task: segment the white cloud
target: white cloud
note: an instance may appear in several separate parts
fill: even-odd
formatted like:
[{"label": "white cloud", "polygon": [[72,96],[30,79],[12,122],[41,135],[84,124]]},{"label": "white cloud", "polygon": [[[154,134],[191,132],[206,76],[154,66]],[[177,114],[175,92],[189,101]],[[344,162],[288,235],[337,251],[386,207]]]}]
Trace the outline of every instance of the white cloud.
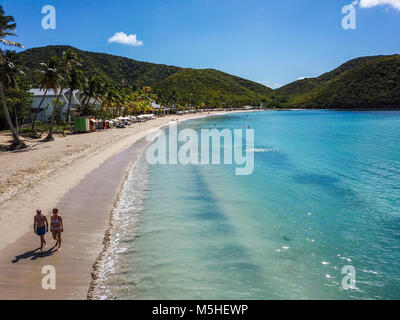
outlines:
[{"label": "white cloud", "polygon": [[358,3],[361,8],[372,8],[372,7],[388,5],[399,10],[400,10],[400,0],[358,0],[360,1],[356,1],[352,4],[354,5]]},{"label": "white cloud", "polygon": [[297,78],[297,80],[303,80],[309,78],[308,76],[304,76]]},{"label": "white cloud", "polygon": [[116,43],[133,46],[142,46],[143,44],[143,42],[139,40],[137,40],[137,38],[136,34],[134,34],[128,35],[123,32],[118,32],[108,39],[109,44],[110,43]]}]

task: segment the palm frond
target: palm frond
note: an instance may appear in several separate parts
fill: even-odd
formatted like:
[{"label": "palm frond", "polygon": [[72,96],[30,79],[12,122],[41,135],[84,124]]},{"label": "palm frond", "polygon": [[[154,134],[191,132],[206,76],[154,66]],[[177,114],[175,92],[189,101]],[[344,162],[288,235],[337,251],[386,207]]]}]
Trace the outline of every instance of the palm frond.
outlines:
[{"label": "palm frond", "polygon": [[24,47],[23,45],[17,42],[9,40],[4,39],[0,39],[0,42],[6,45],[10,46],[14,46],[22,48]]},{"label": "palm frond", "polygon": [[3,32],[2,35],[3,37],[8,36],[17,36],[16,33],[10,32]]}]

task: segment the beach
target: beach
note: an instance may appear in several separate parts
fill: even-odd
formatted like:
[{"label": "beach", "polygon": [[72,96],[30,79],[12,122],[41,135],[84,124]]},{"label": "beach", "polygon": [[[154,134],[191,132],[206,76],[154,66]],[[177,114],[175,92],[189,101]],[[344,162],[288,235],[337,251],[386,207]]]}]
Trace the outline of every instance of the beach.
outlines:
[{"label": "beach", "polygon": [[[86,299],[92,278],[93,265],[104,248],[105,233],[110,226],[111,214],[126,176],[135,160],[146,145],[145,138],[147,133],[164,126],[176,119],[180,121],[219,114],[215,112],[183,115],[184,116],[171,115],[140,124],[135,124],[125,129],[113,129],[87,134],[69,135],[63,138],[57,137],[55,141],[46,143],[28,141],[29,149],[19,152],[0,152],[1,171],[0,180],[0,281],[0,299]],[[47,247],[42,255],[38,254],[39,240],[33,231],[33,219],[36,208],[41,208],[48,218],[53,207],[58,207],[64,220],[65,229],[61,251],[56,252],[52,249],[54,241],[49,233],[46,235]],[[42,290],[42,268],[47,265],[54,266],[56,273],[56,290]],[[0,143],[4,143],[10,137],[2,135]]]}]

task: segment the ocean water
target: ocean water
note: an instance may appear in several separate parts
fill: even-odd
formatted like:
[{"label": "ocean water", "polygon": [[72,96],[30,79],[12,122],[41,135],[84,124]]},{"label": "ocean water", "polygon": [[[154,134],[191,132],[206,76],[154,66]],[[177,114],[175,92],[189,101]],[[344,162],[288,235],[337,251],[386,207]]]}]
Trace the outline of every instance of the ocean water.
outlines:
[{"label": "ocean water", "polygon": [[[144,155],[137,161],[126,183],[119,207],[116,211],[114,237],[105,261],[97,297],[104,299],[400,299],[400,112],[306,111],[270,111],[258,113],[244,113],[219,116],[184,122],[178,127],[199,130],[203,128],[236,129],[245,126],[255,130],[255,170],[251,176],[236,176],[233,165],[148,165]],[[356,272],[356,289],[344,290],[342,286],[342,269],[346,266],[353,266]]]}]

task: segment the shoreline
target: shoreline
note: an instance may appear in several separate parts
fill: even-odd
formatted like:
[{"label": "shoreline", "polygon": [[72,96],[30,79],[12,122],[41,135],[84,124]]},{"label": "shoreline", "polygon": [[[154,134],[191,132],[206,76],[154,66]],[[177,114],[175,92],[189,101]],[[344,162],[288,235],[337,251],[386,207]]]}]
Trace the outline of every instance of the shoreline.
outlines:
[{"label": "shoreline", "polygon": [[[4,213],[4,209],[13,208],[9,216],[0,214],[3,229],[15,223],[12,218],[20,221],[20,229],[1,233],[2,247],[0,247],[0,285],[3,289],[0,298],[7,299],[89,299],[96,280],[96,265],[107,248],[111,235],[113,214],[129,173],[136,162],[140,141],[145,139],[146,134],[154,130],[167,126],[169,122],[177,119],[181,122],[206,117],[249,111],[241,111],[191,114],[183,116],[172,115],[151,121],[145,125],[134,125],[136,130],[126,129],[119,131],[113,130],[122,140],[111,138],[112,146],[105,144],[102,148],[113,147],[108,152],[97,154],[93,157],[89,154],[82,163],[76,162],[66,168],[62,167],[55,171],[55,176],[46,177],[50,185],[43,185],[41,192],[26,190],[1,206]],[[20,254],[26,250],[35,248],[38,241],[30,228],[29,223],[34,214],[32,202],[28,205],[32,207],[29,211],[24,204],[26,200],[40,199],[40,195],[45,193],[49,207],[42,207],[44,212],[48,212],[48,208],[58,206],[63,214],[66,226],[66,231],[63,238],[63,246],[61,251],[56,253],[51,251],[43,257],[37,255],[33,250]],[[53,265],[57,268],[57,274],[62,274],[57,279],[57,290],[42,290],[41,285],[42,274],[40,268],[44,266],[42,262]],[[77,135],[82,140],[86,139],[99,140],[107,133],[100,132],[86,135]],[[23,217],[11,215],[15,209],[12,203],[21,199],[26,199],[18,204],[23,213]],[[67,175],[70,181],[56,190],[51,190],[53,186],[63,179],[63,175]],[[112,178],[114,185],[102,184],[101,174],[108,180],[114,169],[116,174]],[[11,158],[26,158],[32,151],[25,153],[10,154]],[[105,201],[98,192],[103,192],[110,199],[114,199],[109,203],[96,203]],[[75,243],[71,241],[72,234],[70,228],[74,229]],[[85,216],[80,217],[76,212],[85,212]],[[85,205],[81,205],[90,200],[93,202]],[[26,225],[21,227],[21,223],[26,221]],[[120,164],[115,170],[115,163]],[[10,282],[10,277],[17,280]],[[47,234],[48,242],[51,236]],[[42,145],[45,149],[49,145]],[[56,140],[63,142],[62,138]],[[83,158],[78,156],[78,161]],[[107,134],[113,135],[111,131]],[[3,222],[8,220],[9,224]],[[73,180],[69,175],[74,176]]]},{"label": "shoreline", "polygon": [[[103,258],[104,259],[111,249],[112,232],[115,227],[115,216],[119,206],[121,199],[123,193],[130,174],[133,168],[150,143],[146,141],[144,144],[144,148],[138,154],[136,158],[130,164],[123,177],[123,181],[120,187],[114,202],[113,204],[113,208],[110,213],[109,218],[108,227],[105,231],[103,241],[103,247],[101,251],[98,255],[92,267],[91,279],[87,294],[87,300],[99,300],[95,297],[97,285],[103,271],[102,268],[104,264]],[[138,141],[131,147],[135,148],[140,141]],[[146,139],[142,138],[141,141],[144,140]]]},{"label": "shoreline", "polygon": [[[110,214],[109,226],[105,232],[103,243],[104,246],[102,250],[99,254],[93,266],[92,271],[92,280],[89,287],[87,297],[88,300],[98,300],[100,295],[99,296],[98,286],[104,271],[104,258],[110,253],[111,247],[111,243],[113,235],[113,231],[115,227],[115,216],[120,205],[121,197],[123,193],[130,174],[137,162],[151,142],[147,142],[145,147],[141,154],[132,162],[124,177],[124,179],[114,203],[114,207]],[[179,120],[179,123],[205,118],[233,113],[250,112],[248,111],[235,111],[233,112],[221,112],[213,114],[206,114],[181,120]],[[157,129],[163,130],[167,129],[168,125],[169,124],[165,124]]]}]

